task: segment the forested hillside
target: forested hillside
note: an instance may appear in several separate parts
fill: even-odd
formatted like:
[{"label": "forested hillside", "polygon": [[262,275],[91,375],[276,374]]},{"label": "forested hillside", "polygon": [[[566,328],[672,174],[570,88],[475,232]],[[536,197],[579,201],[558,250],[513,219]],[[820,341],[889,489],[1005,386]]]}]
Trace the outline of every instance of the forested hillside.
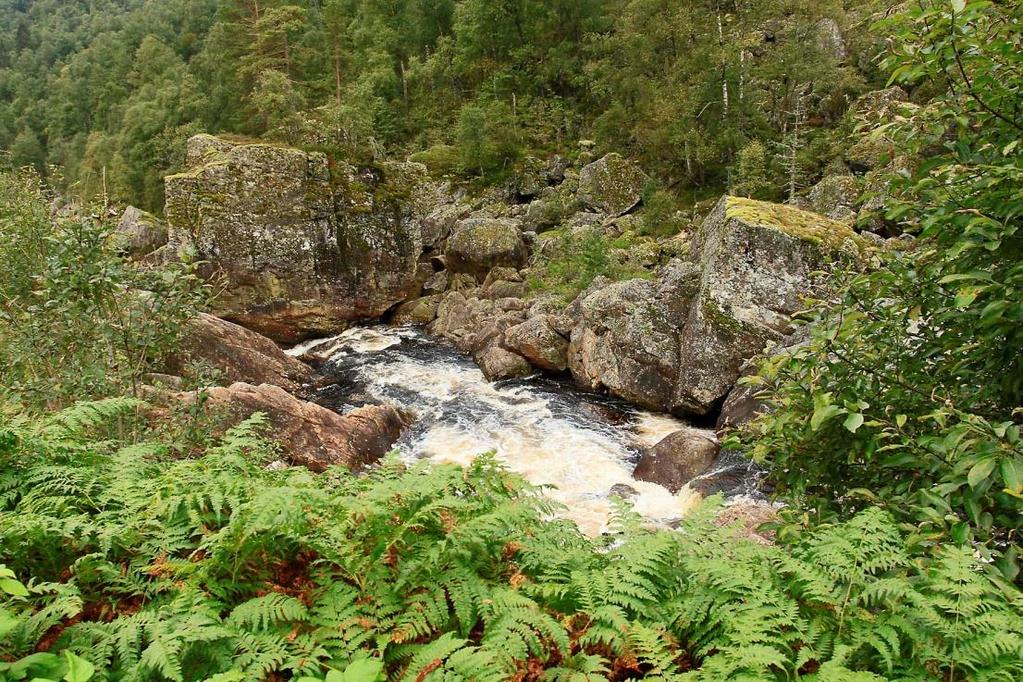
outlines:
[{"label": "forested hillside", "polygon": [[[637,157],[666,184],[681,189],[721,189],[744,157],[760,195],[780,195],[787,156],[796,153],[800,187],[807,186],[827,162],[835,140],[828,132],[870,80],[880,79],[874,61],[880,49],[867,34],[872,8],[847,9],[837,2],[665,2],[646,0],[512,1],[454,0],[423,1],[137,0],[88,2],[4,0],[0,11],[0,146],[11,149],[16,165],[59,166],[68,192],[88,200],[101,196],[158,211],[162,205],[162,176],[182,166],[185,139],[197,132],[264,136],[361,159],[419,152],[439,168],[471,175],[500,173],[525,152],[562,151],[584,137]],[[793,151],[790,136],[798,126],[809,132]]]},{"label": "forested hillside", "polygon": [[1023,7],[1020,0],[925,0],[902,4],[756,0],[0,0],[0,682],[309,682],[942,681],[1016,682],[1023,678]]}]

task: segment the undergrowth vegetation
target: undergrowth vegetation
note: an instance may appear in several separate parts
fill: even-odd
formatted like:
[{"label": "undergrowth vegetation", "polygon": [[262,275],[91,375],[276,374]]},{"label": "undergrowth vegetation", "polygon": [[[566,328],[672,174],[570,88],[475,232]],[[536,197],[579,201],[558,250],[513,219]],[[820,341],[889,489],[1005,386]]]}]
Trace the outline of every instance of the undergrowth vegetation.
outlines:
[{"label": "undergrowth vegetation", "polygon": [[4,417],[0,425],[0,584],[0,676],[13,681],[88,672],[96,679],[253,680],[292,678],[439,680],[807,679],[816,680],[942,679],[1014,680],[1023,674],[1023,601],[994,584],[969,550],[948,545],[925,562],[913,557],[889,516],[876,508],[777,548],[738,538],[712,524],[713,503],[689,518],[678,531],[645,531],[624,506],[616,515],[616,534],[591,541],[567,521],[550,520],[551,502],[486,455],[470,466],[386,463],[361,478],[338,468],[318,476],[301,468],[267,469],[273,448],[259,436],[263,421],[258,415],[236,427],[198,457],[180,458],[168,444],[127,426],[142,405],[127,398],[80,404],[43,418]]}]

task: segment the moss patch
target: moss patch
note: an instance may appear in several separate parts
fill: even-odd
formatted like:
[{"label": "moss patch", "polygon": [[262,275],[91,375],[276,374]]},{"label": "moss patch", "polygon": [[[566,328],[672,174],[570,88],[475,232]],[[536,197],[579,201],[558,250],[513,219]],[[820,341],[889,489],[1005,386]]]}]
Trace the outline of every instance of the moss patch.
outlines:
[{"label": "moss patch", "polygon": [[739,197],[730,197],[726,201],[726,218],[740,220],[750,224],[772,228],[800,240],[826,246],[835,250],[846,250],[851,242],[861,255],[867,247],[866,242],[847,225],[820,215],[789,206]]}]

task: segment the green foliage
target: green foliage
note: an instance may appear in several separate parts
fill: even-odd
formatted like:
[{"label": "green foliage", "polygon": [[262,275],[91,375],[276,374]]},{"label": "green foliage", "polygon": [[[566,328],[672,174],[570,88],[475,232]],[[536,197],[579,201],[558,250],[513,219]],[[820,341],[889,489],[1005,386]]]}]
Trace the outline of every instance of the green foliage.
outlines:
[{"label": "green foliage", "polygon": [[760,141],[754,140],[746,144],[739,152],[733,178],[733,186],[730,193],[739,196],[763,200],[772,198],[775,192],[769,171],[769,161],[766,149]]},{"label": "green foliage", "polygon": [[537,491],[484,455],[467,469],[449,465],[384,463],[359,478],[340,468],[316,476],[301,468],[268,470],[269,446],[259,435],[266,420],[256,415],[197,457],[181,458],[143,432],[99,440],[108,422],[138,406],[134,400],[86,403],[44,418],[7,417],[0,425],[0,544],[3,548],[0,672],[15,681],[33,675],[78,682],[94,667],[96,679],[245,680],[284,674],[304,680],[506,680],[528,671],[544,680],[689,679],[1016,679],[1023,673],[1023,600],[1018,592],[992,583],[969,550],[948,546],[929,558],[912,555],[888,514],[874,508],[845,523],[827,526],[784,547],[763,546],[715,527],[713,503],[693,514],[678,531],[644,531],[624,508],[617,519],[620,535],[588,540],[571,523],[549,519],[554,507]]},{"label": "green foliage", "polygon": [[[834,18],[852,41],[862,33],[862,17],[872,9],[798,0],[730,6],[704,0],[668,3],[649,0],[437,0],[316,0],[132,0],[70,4],[62,0],[0,0],[0,148],[10,149],[13,163],[44,171],[50,164],[63,167],[67,180],[60,189],[86,202],[101,197],[158,212],[163,203],[162,176],[181,170],[184,139],[198,132],[267,136],[317,148],[360,161],[383,150],[402,156],[440,144],[457,146],[461,171],[495,180],[522,149],[569,151],[584,136],[638,157],[647,169],[686,186],[723,186],[726,171],[745,139],[781,140],[794,99],[808,86],[808,114],[824,123],[833,123],[864,84],[856,69],[819,44],[820,21]],[[874,55],[866,51],[852,56],[866,65]]]},{"label": "green foliage", "polygon": [[897,193],[888,216],[921,237],[914,247],[892,253],[879,271],[849,279],[837,308],[818,307],[809,341],[769,360],[760,374],[773,413],[760,420],[743,439],[755,455],[769,462],[781,490],[802,504],[791,516],[795,524],[847,515],[869,503],[888,508],[923,546],[952,542],[991,559],[1005,580],[1019,580],[1020,533],[1023,528],[1023,444],[1020,439],[1023,392],[1023,216],[1023,151],[1018,143],[1023,124],[1017,106],[1023,86],[1019,40],[1020,3],[926,2],[894,17],[885,26],[897,38],[888,66],[903,83],[947,81],[950,88],[901,123],[888,126],[904,154],[926,159],[911,178],[891,178]]},{"label": "green foliage", "polygon": [[0,284],[0,374],[3,388],[28,405],[61,404],[79,397],[112,395],[126,389],[137,390],[140,377],[176,346],[183,322],[194,315],[203,302],[204,290],[191,265],[181,264],[147,268],[127,262],[117,255],[110,227],[97,219],[81,217],[51,218],[47,205],[50,198],[33,172],[0,174],[0,199],[6,208],[0,221],[0,260],[11,265]]},{"label": "green foliage", "polygon": [[631,260],[634,244],[632,239],[624,237],[613,240],[596,232],[577,233],[556,231],[543,234],[543,241],[551,240],[543,249],[543,257],[531,268],[530,287],[535,290],[556,293],[568,302],[586,288],[599,276],[615,281],[637,278],[652,278],[654,273]]}]

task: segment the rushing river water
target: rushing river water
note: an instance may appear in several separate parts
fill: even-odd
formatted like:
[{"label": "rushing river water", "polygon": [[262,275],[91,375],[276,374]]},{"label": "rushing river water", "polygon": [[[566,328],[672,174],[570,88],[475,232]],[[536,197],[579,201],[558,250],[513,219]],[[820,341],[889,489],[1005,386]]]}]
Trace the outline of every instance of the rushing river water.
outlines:
[{"label": "rushing river water", "polygon": [[[565,514],[589,534],[599,534],[606,526],[611,509],[610,494],[627,492],[637,512],[654,523],[668,524],[679,519],[700,497],[687,488],[674,495],[660,485],[636,480],[631,475],[642,449],[688,424],[669,416],[640,411],[612,398],[578,390],[569,383],[540,377],[489,383],[471,359],[460,354],[448,343],[428,336],[416,328],[369,327],[352,329],[334,338],[307,343],[290,351],[294,355],[309,353],[327,359],[320,371],[336,378],[339,383],[320,390],[318,401],[341,412],[369,403],[386,403],[414,412],[417,419],[396,445],[403,458],[467,463],[480,453],[492,451],[511,468],[533,483],[552,485],[549,495],[567,507]],[[745,487],[744,473],[737,478],[739,488]]]}]

